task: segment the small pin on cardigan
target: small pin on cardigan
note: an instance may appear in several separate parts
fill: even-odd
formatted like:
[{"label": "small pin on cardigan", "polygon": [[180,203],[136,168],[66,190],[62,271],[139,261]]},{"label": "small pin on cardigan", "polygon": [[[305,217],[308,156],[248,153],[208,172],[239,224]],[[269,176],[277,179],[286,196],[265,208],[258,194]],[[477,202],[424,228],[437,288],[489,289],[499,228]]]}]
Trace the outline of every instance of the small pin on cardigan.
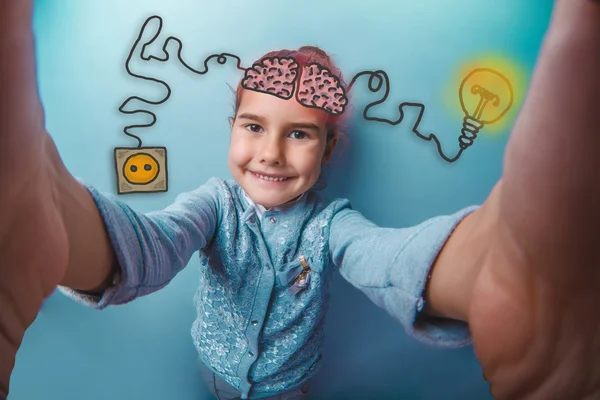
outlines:
[{"label": "small pin on cardigan", "polygon": [[299,260],[303,268],[303,269],[300,273],[295,280],[293,285],[289,288],[292,295],[295,295],[302,290],[308,287],[310,283],[311,275],[311,269],[307,262],[306,258],[300,255]]}]

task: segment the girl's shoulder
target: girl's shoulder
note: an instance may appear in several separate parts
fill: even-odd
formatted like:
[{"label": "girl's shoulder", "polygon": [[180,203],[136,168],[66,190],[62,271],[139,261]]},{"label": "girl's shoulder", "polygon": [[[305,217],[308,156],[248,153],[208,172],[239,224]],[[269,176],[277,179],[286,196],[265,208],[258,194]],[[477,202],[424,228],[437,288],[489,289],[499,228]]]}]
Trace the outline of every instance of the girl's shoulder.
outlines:
[{"label": "girl's shoulder", "polygon": [[205,182],[194,189],[188,192],[183,193],[183,195],[195,193],[202,193],[211,194],[216,197],[222,197],[239,196],[238,192],[239,186],[235,180],[231,179],[225,179],[217,177],[210,177]]},{"label": "girl's shoulder", "polygon": [[306,193],[307,197],[307,205],[311,206],[313,210],[313,218],[318,216],[330,220],[339,212],[346,209],[352,209],[352,206],[349,200],[345,198],[326,196],[318,191],[314,190],[311,190]]}]

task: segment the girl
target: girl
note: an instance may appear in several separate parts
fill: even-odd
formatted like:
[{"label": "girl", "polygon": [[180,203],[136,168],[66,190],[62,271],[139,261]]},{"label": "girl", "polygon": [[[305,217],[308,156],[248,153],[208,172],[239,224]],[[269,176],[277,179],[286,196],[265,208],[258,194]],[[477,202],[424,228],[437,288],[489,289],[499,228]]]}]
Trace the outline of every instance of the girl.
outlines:
[{"label": "girl", "polygon": [[[307,46],[294,51],[284,50],[268,53],[256,62],[239,84],[236,92],[235,113],[231,120],[231,135],[228,165],[234,180],[212,179],[192,192],[180,195],[174,204],[165,210],[144,215],[136,212],[123,203],[107,198],[88,186],[111,240],[101,252],[114,252],[112,279],[110,286],[100,288],[101,295],[63,288],[65,293],[99,309],[111,304],[121,304],[163,288],[189,261],[193,253],[199,250],[202,263],[200,284],[195,299],[197,318],[192,327],[192,336],[200,357],[204,374],[217,398],[299,398],[307,392],[309,382],[320,366],[324,323],[328,303],[331,274],[334,269],[402,322],[413,335],[425,341],[458,346],[469,342],[469,334],[465,323],[419,317],[425,306],[423,294],[433,260],[455,225],[474,208],[469,208],[449,217],[440,217],[410,229],[381,229],[350,208],[348,200],[325,201],[313,188],[319,179],[322,167],[330,158],[342,133],[340,128],[347,103],[342,76],[327,54],[318,48]],[[307,102],[306,93],[331,93],[323,101]],[[79,287],[74,279],[70,286]]]},{"label": "girl", "polygon": [[[205,263],[197,298],[198,316],[193,328],[194,340],[217,395],[251,398],[302,396],[318,366],[328,279],[333,268],[400,320],[414,337],[457,346],[468,340],[467,320],[478,358],[496,399],[600,398],[600,341],[597,311],[600,253],[597,249],[600,191],[597,181],[600,119],[596,99],[600,86],[600,4],[586,0],[558,0],[526,103],[509,141],[502,178],[481,208],[431,220],[406,230],[378,228],[350,208],[347,200],[324,201],[312,188],[336,144],[336,120],[329,117],[337,106],[323,109],[250,89],[241,90],[232,126],[229,162],[234,181],[211,180],[163,211],[143,215],[78,183],[65,168],[45,128],[36,85],[31,11],[32,1],[0,0],[0,52],[0,109],[0,251],[0,395],[6,394],[15,356],[27,327],[32,323],[44,298],[60,283],[75,289],[69,293],[98,308],[128,301],[164,286],[198,249]],[[295,54],[300,65],[315,57],[328,64],[314,49],[303,49]]]}]

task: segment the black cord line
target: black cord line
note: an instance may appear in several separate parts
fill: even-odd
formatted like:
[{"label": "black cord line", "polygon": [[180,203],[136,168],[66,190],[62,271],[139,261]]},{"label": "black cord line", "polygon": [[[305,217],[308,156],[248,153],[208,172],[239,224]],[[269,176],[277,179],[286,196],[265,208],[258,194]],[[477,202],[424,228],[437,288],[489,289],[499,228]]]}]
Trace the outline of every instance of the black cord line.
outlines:
[{"label": "black cord line", "polygon": [[[125,114],[146,114],[152,116],[152,122],[145,124],[129,125],[124,128],[124,133],[138,141],[138,147],[142,147],[142,140],[137,136],[129,132],[129,129],[150,127],[154,125],[157,119],[155,114],[149,110],[138,109],[126,112],[125,107],[131,100],[137,100],[150,105],[159,105],[167,101],[170,97],[172,92],[170,86],[162,80],[137,74],[131,71],[130,62],[148,24],[153,20],[158,20],[159,25],[152,39],[143,45],[141,53],[141,58],[146,61],[155,60],[162,62],[169,61],[170,55],[166,49],[170,41],[173,40],[178,43],[177,58],[187,70],[195,74],[204,75],[209,71],[208,63],[215,58],[218,64],[223,65],[231,58],[237,60],[236,67],[243,72],[248,70],[242,67],[240,57],[230,53],[212,54],[204,60],[204,70],[195,69],[183,60],[182,53],[183,44],[178,38],[171,36],[167,38],[162,48],[164,57],[144,56],[146,47],[152,44],[160,34],[163,22],[160,16],[155,15],[147,19],[143,25],[137,38],[132,47],[125,64],[126,69],[128,74],[134,77],[158,83],[165,87],[167,93],[161,100],[157,101],[146,100],[138,96],[131,96],[119,107],[119,111]],[[403,102],[398,106],[399,118],[395,121],[383,118],[373,117],[368,115],[371,108],[385,102],[390,92],[389,78],[386,72],[382,70],[375,71],[362,71],[356,74],[349,83],[346,92],[350,91],[358,79],[364,76],[369,76],[368,89],[375,94],[385,85],[385,91],[382,98],[367,105],[363,112],[363,118],[368,121],[387,123],[393,126],[400,124],[404,118],[404,107],[413,107],[419,109],[419,115],[412,129],[413,133],[423,140],[435,142],[439,154],[446,161],[451,163],[456,161],[465,149],[472,145],[477,136],[477,132],[484,126],[478,121],[468,116],[464,117],[459,144],[460,149],[454,157],[445,156],[440,142],[435,134],[424,135],[417,130],[425,112],[425,105],[417,102]]]}]

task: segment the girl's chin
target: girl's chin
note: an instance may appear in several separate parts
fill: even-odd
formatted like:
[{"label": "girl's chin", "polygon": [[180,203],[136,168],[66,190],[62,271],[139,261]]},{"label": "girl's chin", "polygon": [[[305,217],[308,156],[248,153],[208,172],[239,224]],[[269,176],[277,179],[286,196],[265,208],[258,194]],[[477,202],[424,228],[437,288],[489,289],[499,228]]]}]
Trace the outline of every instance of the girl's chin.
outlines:
[{"label": "girl's chin", "polygon": [[259,190],[249,193],[252,199],[255,203],[259,204],[267,209],[284,205],[295,199],[299,197],[301,193],[293,194],[295,193],[288,193],[279,195],[273,191],[265,193],[265,192]]}]

